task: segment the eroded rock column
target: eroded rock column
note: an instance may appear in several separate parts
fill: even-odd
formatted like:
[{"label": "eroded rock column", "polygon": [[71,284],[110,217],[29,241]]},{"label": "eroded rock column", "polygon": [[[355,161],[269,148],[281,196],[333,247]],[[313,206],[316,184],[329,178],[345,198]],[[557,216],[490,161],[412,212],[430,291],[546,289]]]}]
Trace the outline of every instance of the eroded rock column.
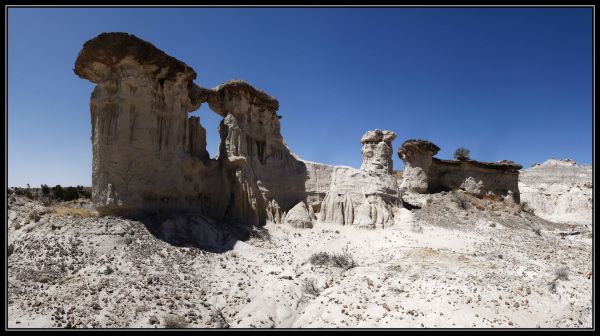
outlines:
[{"label": "eroded rock column", "polygon": [[406,191],[418,193],[428,193],[428,176],[430,167],[432,163],[432,158],[440,149],[437,145],[425,140],[406,140],[398,152],[399,157],[404,161],[405,167],[403,174],[403,178],[400,187],[401,191]]},{"label": "eroded rock column", "polygon": [[185,155],[192,154],[202,158],[205,149],[200,148],[206,139],[197,138],[203,135],[196,120],[188,120],[187,113],[195,110],[201,105],[188,94],[196,87],[191,81],[197,76],[192,68],[159,50],[151,44],[127,33],[104,33],[85,43],[76,61],[74,70],[77,75],[96,84],[91,96],[90,106],[92,119],[93,166],[92,181],[93,185],[92,198],[100,213],[134,212],[149,205],[158,203],[166,205],[178,206],[183,204],[183,187],[182,160]]},{"label": "eroded rock column", "polygon": [[319,216],[320,221],[345,225],[355,225],[366,228],[386,227],[394,223],[393,208],[402,206],[401,200],[396,180],[392,173],[392,142],[396,136],[394,132],[389,131],[373,130],[365,133],[361,139],[363,161],[360,170],[347,167],[332,167],[330,187],[321,204]]},{"label": "eroded rock column", "polygon": [[221,138],[218,160],[223,163],[227,171],[232,189],[233,200],[227,211],[227,220],[238,221],[255,225],[263,225],[267,219],[282,222],[282,214],[300,203],[306,201],[305,183],[307,173],[305,164],[295,157],[284,143],[281,135],[279,117],[276,112],[280,106],[276,99],[240,80],[232,80],[216,87],[210,91],[206,99],[211,109],[224,117],[219,127]]},{"label": "eroded rock column", "polygon": [[391,142],[396,138],[396,134],[391,131],[382,131],[377,129],[375,130],[366,132],[361,139],[362,149],[362,159],[361,170],[386,173],[391,175],[393,171],[392,148]]}]

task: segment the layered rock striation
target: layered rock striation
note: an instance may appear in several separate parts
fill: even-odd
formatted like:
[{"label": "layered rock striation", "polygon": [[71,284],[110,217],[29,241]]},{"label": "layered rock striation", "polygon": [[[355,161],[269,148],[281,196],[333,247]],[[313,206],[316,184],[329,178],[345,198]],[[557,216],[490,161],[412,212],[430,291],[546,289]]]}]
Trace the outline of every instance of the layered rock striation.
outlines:
[{"label": "layered rock striation", "polygon": [[90,106],[92,125],[93,171],[93,199],[100,213],[110,213],[114,211],[128,212],[152,203],[177,204],[184,202],[184,176],[182,172],[187,158],[207,159],[205,148],[200,147],[205,140],[200,137],[205,133],[197,118],[189,118],[186,114],[199,108],[200,102],[192,96],[191,92],[198,89],[192,81],[197,77],[192,68],[159,50],[152,45],[129,34],[117,33],[105,33],[85,43],[76,61],[74,70],[77,75],[96,84],[91,96]]},{"label": "layered rock striation", "polygon": [[375,130],[366,132],[361,139],[363,160],[360,170],[349,167],[340,166],[327,168],[317,164],[309,165],[309,181],[315,180],[321,183],[307,182],[307,194],[314,194],[312,186],[318,186],[320,194],[327,189],[319,207],[318,219],[323,222],[334,223],[344,225],[355,225],[367,228],[384,227],[392,225],[394,221],[393,208],[401,206],[401,200],[396,179],[392,174],[392,148],[391,143],[396,137],[395,132]]},{"label": "layered rock striation", "polygon": [[[193,83],[196,73],[191,67],[166,54],[148,42],[126,33],[104,33],[85,43],[76,61],[74,70],[77,75],[96,84],[91,96],[93,160],[93,200],[100,214],[133,214],[160,208],[197,210],[220,221],[245,223],[251,225],[263,225],[269,217],[266,210],[279,212],[271,215],[281,219],[281,214],[307,198],[304,189],[307,172],[304,163],[294,156],[283,142],[277,110],[280,106],[276,99],[240,80],[229,81],[212,89],[205,89]],[[208,103],[211,109],[223,117],[219,130],[221,141],[218,157],[210,159],[206,150],[206,134],[198,117],[188,116],[189,112],[197,110],[202,103]]]},{"label": "layered rock striation", "polygon": [[432,163],[432,158],[440,149],[437,145],[425,140],[416,140],[412,139],[404,142],[398,152],[399,157],[404,161],[405,168],[403,172],[403,178],[400,187],[403,190],[418,193],[425,193],[428,191],[429,181],[429,169]]},{"label": "layered rock striation", "polygon": [[361,139],[362,149],[362,159],[361,170],[379,172],[386,174],[392,174],[393,170],[393,162],[392,157],[393,151],[391,143],[396,138],[396,134],[391,131],[382,131],[377,129],[375,130],[366,132]]},{"label": "layered rock striation", "polygon": [[460,189],[475,195],[486,195],[511,196],[515,202],[519,203],[519,188],[518,184],[519,170],[523,167],[513,162],[504,160],[492,163],[472,160],[443,160],[433,157],[439,151],[439,147],[427,140],[406,140],[398,152],[398,156],[406,163],[400,188],[404,191],[420,194]]},{"label": "layered rock striation", "polygon": [[529,168],[521,171],[519,179],[519,188],[521,195],[521,201],[534,211],[535,215],[550,221],[562,223],[587,224],[593,224],[593,176],[592,166],[579,164],[572,160],[566,159],[559,160],[550,159],[541,164],[536,164]]},{"label": "layered rock striation", "polygon": [[[425,140],[407,140],[398,152],[406,164],[400,188],[393,171],[392,144],[397,135],[391,131],[373,130],[365,133],[360,140],[362,147],[361,169],[302,161],[292,153],[283,140],[277,99],[241,80],[231,80],[211,89],[204,88],[194,83],[197,74],[191,67],[167,54],[145,41],[127,33],[104,33],[85,43],[75,63],[75,74],[96,84],[90,102],[93,154],[92,197],[99,214],[138,214],[159,209],[196,211],[219,222],[259,226],[269,221],[308,229],[317,221],[372,228],[391,226],[402,202],[401,192],[423,193],[460,188],[475,194],[513,195],[518,201],[518,165],[511,162],[485,163],[470,160],[456,161],[441,160],[433,157],[440,148]],[[218,128],[221,140],[217,155],[211,159],[206,149],[206,130],[202,127],[199,117],[187,115],[205,103],[222,118]]]}]

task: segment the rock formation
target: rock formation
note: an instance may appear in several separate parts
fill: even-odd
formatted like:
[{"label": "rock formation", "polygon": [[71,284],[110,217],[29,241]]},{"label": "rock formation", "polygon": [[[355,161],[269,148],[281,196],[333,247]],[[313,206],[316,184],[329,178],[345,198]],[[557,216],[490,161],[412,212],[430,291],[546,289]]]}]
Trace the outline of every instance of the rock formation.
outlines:
[{"label": "rock formation", "polygon": [[181,203],[183,195],[184,181],[182,172],[186,156],[198,158],[204,157],[204,151],[197,147],[205,140],[191,138],[192,134],[202,135],[203,131],[197,118],[188,118],[186,114],[199,108],[200,102],[192,96],[192,91],[198,89],[192,82],[196,77],[195,71],[185,64],[167,55],[150,44],[127,34],[102,34],[86,43],[78,56],[74,70],[76,74],[97,84],[91,95],[90,107],[92,120],[93,167],[93,199],[100,213],[109,213],[115,210],[126,212],[150,203],[160,202],[168,204]]},{"label": "rock formation", "polygon": [[[312,227],[313,220],[372,228],[389,226],[402,203],[392,161],[392,142],[396,136],[395,132],[376,130],[366,132],[361,139],[362,159],[361,169],[302,161],[293,154],[284,142],[280,130],[279,102],[273,97],[241,80],[231,80],[212,89],[203,88],[195,84],[196,72],[186,64],[166,54],[149,43],[127,33],[104,33],[85,43],[76,61],[74,70],[77,75],[96,84],[91,96],[93,159],[93,200],[99,214],[137,214],[156,209],[187,210],[198,212],[220,222],[260,226],[267,222],[286,223],[296,227]],[[440,148],[427,141],[409,139],[398,152],[406,165],[400,189],[410,192],[423,193],[446,189],[461,188],[476,194],[493,193],[503,195],[512,193],[518,201],[518,165],[509,162],[485,163],[474,161],[449,161],[432,158]],[[199,108],[202,103],[207,103],[212,110],[223,117],[218,129],[221,139],[217,156],[211,159],[206,149],[206,132],[198,118],[187,114]]]},{"label": "rock formation", "polygon": [[593,204],[592,200],[593,192],[592,166],[578,164],[574,161],[567,159],[560,160],[550,159],[541,164],[536,164],[529,168],[521,171],[519,178],[519,188],[521,195],[521,201],[534,211],[535,215],[550,221],[562,223],[593,224]]},{"label": "rock formation", "polygon": [[[136,213],[155,208],[189,209],[201,212],[220,221],[262,225],[269,217],[281,219],[281,214],[306,198],[304,187],[307,172],[303,162],[293,156],[281,138],[279,118],[276,112],[279,106],[276,99],[240,80],[230,81],[213,89],[204,89],[193,83],[196,73],[192,68],[159,50],[151,44],[127,33],[104,33],[85,43],[76,61],[74,72],[96,84],[91,99],[93,158],[93,200],[100,214],[118,214]],[[206,101],[212,109],[223,117],[219,130],[221,141],[217,158],[209,159],[206,149],[205,131],[197,117],[188,117],[187,113],[197,109]],[[278,212],[267,214],[267,210]]]},{"label": "rock formation", "polygon": [[[321,205],[331,186],[332,177],[336,168],[341,166],[335,166],[319,163],[307,161],[303,161],[307,169],[307,178],[305,182],[305,186],[307,203],[308,208],[313,210],[316,214],[321,211]],[[351,169],[349,166],[345,168]]]},{"label": "rock formation", "polygon": [[[219,126],[219,132],[222,140],[219,149],[218,161],[224,164],[228,174],[228,181],[232,187],[231,220],[260,226],[266,222],[267,217],[276,218],[281,215],[281,210],[286,211],[307,198],[304,189],[307,172],[304,163],[296,158],[284,143],[280,131],[280,122],[276,112],[279,106],[276,99],[240,80],[232,80],[215,88],[208,93],[206,101],[211,109],[224,117]],[[272,211],[280,211],[267,214],[267,208]],[[271,207],[266,206],[270,201]]]},{"label": "rock formation", "polygon": [[443,160],[432,157],[439,151],[439,147],[429,141],[421,140],[407,140],[398,151],[398,155],[405,162],[405,168],[400,189],[404,191],[421,194],[437,192],[447,190],[461,189],[476,195],[494,194],[500,196],[511,196],[515,202],[519,203],[519,192],[518,181],[519,171],[522,167],[514,162],[505,160],[492,163],[469,160]]},{"label": "rock formation", "polygon": [[429,191],[434,192],[446,190],[460,189],[475,195],[484,196],[482,195],[491,194],[499,196],[511,196],[515,202],[519,203],[519,193],[518,182],[519,170],[523,167],[511,161],[504,160],[492,163],[488,162],[481,162],[473,160],[444,160],[433,158],[429,173]]},{"label": "rock formation", "polygon": [[293,227],[300,228],[312,228],[313,226],[312,219],[309,212],[308,208],[304,202],[300,202],[290,210],[287,214],[285,218],[285,222]]},{"label": "rock formation", "polygon": [[[356,225],[369,228],[391,226],[393,222],[393,208],[401,206],[400,196],[396,180],[392,173],[392,150],[391,143],[395,137],[395,132],[375,130],[368,132],[361,138],[363,158],[363,163],[360,170],[349,167],[338,166],[329,168],[319,164],[308,164],[309,174],[306,191],[308,195],[315,194],[322,195],[323,190],[327,190],[320,205],[318,217],[320,221],[345,225]],[[319,188],[315,192],[315,185]]]},{"label": "rock formation", "polygon": [[374,130],[366,132],[361,139],[361,143],[363,144],[362,153],[362,159],[361,170],[387,173],[388,174],[392,174],[393,170],[392,152],[393,153],[391,142],[396,138],[396,134],[391,131]]},{"label": "rock formation", "polygon": [[400,157],[404,162],[405,168],[403,172],[403,178],[399,189],[417,193],[426,193],[428,190],[428,174],[432,161],[432,157],[438,152],[440,148],[429,141],[423,140],[415,140],[411,139],[404,142],[398,153]]}]

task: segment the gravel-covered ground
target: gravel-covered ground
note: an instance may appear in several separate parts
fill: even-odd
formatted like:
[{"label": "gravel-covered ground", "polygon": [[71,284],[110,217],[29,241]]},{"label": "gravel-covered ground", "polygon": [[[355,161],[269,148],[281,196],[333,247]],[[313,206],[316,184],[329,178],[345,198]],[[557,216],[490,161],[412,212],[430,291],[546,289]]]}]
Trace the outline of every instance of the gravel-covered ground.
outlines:
[{"label": "gravel-covered ground", "polygon": [[[592,327],[592,234],[583,227],[547,222],[519,210],[518,206],[495,200],[482,200],[453,193],[432,195],[419,210],[402,209],[395,225],[387,229],[370,230],[320,223],[311,229],[295,229],[284,225],[268,224],[265,229],[252,232],[248,241],[230,240],[217,234],[222,226],[200,218],[179,217],[151,226],[146,222],[114,217],[96,217],[93,211],[73,212],[63,208],[91,209],[89,202],[79,202],[49,206],[18,196],[9,201],[8,226],[8,327],[139,327],[148,328],[181,327],[209,328],[238,327],[525,327]],[[206,232],[205,238],[217,237],[221,248],[201,248],[172,236],[172,230],[187,225],[197,232]]]}]

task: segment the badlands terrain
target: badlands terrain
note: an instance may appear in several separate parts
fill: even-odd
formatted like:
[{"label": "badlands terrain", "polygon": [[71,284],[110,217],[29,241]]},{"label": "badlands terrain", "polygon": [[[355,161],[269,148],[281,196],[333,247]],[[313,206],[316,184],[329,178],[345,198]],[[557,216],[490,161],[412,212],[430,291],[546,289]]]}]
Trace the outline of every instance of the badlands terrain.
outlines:
[{"label": "badlands terrain", "polygon": [[551,222],[536,216],[507,200],[475,197],[459,191],[423,195],[395,215],[393,226],[372,230],[317,221],[312,228],[300,228],[269,222],[264,228],[246,232],[218,224],[199,214],[161,215],[136,220],[110,216],[99,217],[88,199],[49,204],[11,193],[8,200],[8,327],[90,328],[95,327],[188,328],[229,328],[393,327],[592,328],[592,233],[590,224]]},{"label": "badlands terrain", "polygon": [[[198,74],[188,65],[132,34],[112,31],[85,42],[75,62],[74,74],[94,84],[89,103],[92,128],[92,188],[44,187],[40,190],[8,189],[8,327],[93,327],[196,328],[257,327],[266,328],[359,327],[592,327],[592,232],[590,171],[563,159],[527,169],[519,187],[520,164],[508,160],[482,162],[463,156],[451,161],[437,158],[440,147],[425,139],[405,139],[396,152],[405,164],[401,175],[393,171],[393,142],[398,135],[392,130],[367,130],[353,145],[363,158],[359,169],[301,160],[286,144],[282,134],[278,99],[238,78],[209,89],[195,82]],[[206,131],[197,116],[188,116],[203,103],[221,117],[219,151],[211,158],[206,150]]]},{"label": "badlands terrain", "polygon": [[566,159],[560,160],[550,159],[541,164],[536,164],[520,173],[519,188],[521,195],[521,200],[534,209],[537,216],[556,222],[569,223],[592,224],[592,166],[578,164],[574,161]]}]

